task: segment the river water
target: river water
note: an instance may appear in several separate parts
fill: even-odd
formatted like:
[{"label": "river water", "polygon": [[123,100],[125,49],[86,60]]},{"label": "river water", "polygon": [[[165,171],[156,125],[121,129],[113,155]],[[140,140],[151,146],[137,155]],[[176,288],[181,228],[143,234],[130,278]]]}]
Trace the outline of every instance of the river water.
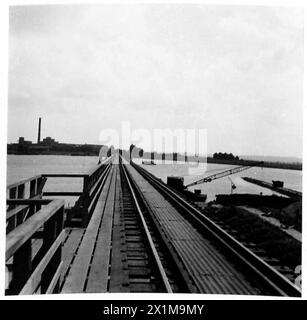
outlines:
[{"label": "river water", "polygon": [[[203,194],[207,194],[208,201],[214,200],[216,194],[230,194],[231,190],[231,181],[235,184],[236,188],[233,192],[236,193],[247,193],[269,195],[275,194],[272,190],[261,187],[250,183],[243,180],[241,177],[250,177],[268,182],[272,182],[272,180],[280,180],[284,181],[284,187],[300,191],[302,191],[302,171],[268,168],[253,167],[246,170],[229,176],[214,180],[212,182],[200,184],[188,189],[192,191],[195,189],[201,189]],[[160,178],[165,182],[167,181],[167,176],[180,176],[184,177],[184,185],[198,180],[209,175],[224,171],[236,167],[236,166],[221,164],[195,164],[186,164],[184,163],[159,165],[159,161],[155,161],[156,165],[143,165],[143,167],[156,176]],[[140,159],[135,161],[141,164]]]},{"label": "river water", "polygon": [[[40,155],[36,156],[18,155],[8,155],[7,160],[7,185],[41,173],[86,173],[97,165],[98,157],[76,156]],[[209,183],[201,184],[189,189],[201,189],[203,193],[208,194],[208,201],[214,200],[216,194],[229,194],[231,190],[231,180],[237,186],[233,193],[249,193],[269,195],[274,194],[271,190],[263,188],[247,182],[240,178],[246,176],[269,182],[273,180],[280,180],[284,181],[284,186],[298,191],[302,191],[302,171],[254,167],[239,173],[226,177],[215,180]],[[161,164],[153,165],[143,165],[147,170],[164,181],[166,182],[167,176],[174,175],[179,176],[183,176],[185,184],[195,181],[203,177],[235,167],[222,164],[187,164],[183,163],[171,164],[170,163],[165,165]],[[43,191],[81,191],[82,187],[82,179],[78,178],[67,178],[63,179],[53,178],[49,178]],[[72,205],[75,198],[69,197],[66,204]],[[141,163],[138,158],[134,162]]]},{"label": "river water", "polygon": [[[98,157],[82,156],[45,155],[7,155],[7,185],[39,174],[56,173],[75,173],[79,174],[86,173],[97,165]],[[82,178],[48,178],[46,185],[45,183],[44,191],[82,191]],[[66,205],[72,206],[77,198],[75,197],[65,197],[66,201]]]}]

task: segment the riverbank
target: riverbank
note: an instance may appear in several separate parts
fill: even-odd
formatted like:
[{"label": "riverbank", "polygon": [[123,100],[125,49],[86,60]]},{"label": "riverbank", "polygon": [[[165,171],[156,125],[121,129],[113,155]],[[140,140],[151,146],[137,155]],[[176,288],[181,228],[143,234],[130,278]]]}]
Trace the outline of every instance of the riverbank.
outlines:
[{"label": "riverbank", "polygon": [[26,153],[10,152],[6,153],[9,155],[24,156],[48,156],[52,155],[61,156],[93,156],[97,157],[100,155],[96,152],[75,152],[57,151],[48,151],[44,152],[30,152]]},{"label": "riverbank", "polygon": [[226,164],[230,165],[247,166],[259,167],[270,168],[286,169],[293,170],[302,170],[302,163],[289,163],[277,162],[273,162],[246,160],[241,159],[239,160],[221,160],[208,157],[207,159],[207,163]]},{"label": "riverbank", "polygon": [[[302,163],[297,163],[275,162],[259,161],[239,159],[240,160],[228,160],[216,159],[212,157],[202,157],[188,156],[187,161],[186,160],[185,156],[181,155],[177,155],[177,161],[196,163],[203,163],[222,164],[234,166],[250,166],[254,167],[273,168],[280,169],[297,170],[302,171]],[[144,160],[162,160],[162,156],[156,153],[154,159],[149,155],[144,154],[144,156],[140,159]],[[165,155],[165,160],[173,160],[173,158],[168,154]]]}]

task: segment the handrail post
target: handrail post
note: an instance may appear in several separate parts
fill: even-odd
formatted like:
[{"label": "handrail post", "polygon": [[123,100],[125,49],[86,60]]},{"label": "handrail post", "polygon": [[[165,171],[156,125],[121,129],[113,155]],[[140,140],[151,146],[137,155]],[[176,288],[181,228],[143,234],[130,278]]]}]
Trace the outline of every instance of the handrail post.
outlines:
[{"label": "handrail post", "polygon": [[88,214],[88,209],[90,201],[90,194],[89,196],[90,188],[90,178],[89,176],[85,176],[83,180],[83,198],[81,212],[82,223],[82,227],[86,227],[88,223],[89,219]]},{"label": "handrail post", "polygon": [[25,184],[22,184],[18,186],[17,191],[17,198],[19,199],[23,199],[25,196]]},{"label": "handrail post", "polygon": [[36,194],[36,181],[38,180],[34,179],[30,181],[30,198],[34,197]]},{"label": "handrail post", "polygon": [[[47,178],[41,176],[41,177],[38,178],[37,181],[36,195],[41,199],[43,194],[43,189],[45,184],[47,180]],[[36,211],[39,211],[41,209],[41,205],[39,204],[37,205],[36,206]]]},{"label": "handrail post", "polygon": [[41,198],[43,194],[43,189],[45,184],[47,180],[47,178],[45,177],[39,177],[37,180],[37,195],[41,196],[39,197]]},{"label": "handrail post", "polygon": [[32,246],[31,239],[27,240],[16,252],[13,257],[12,274],[12,281],[9,290],[11,294],[18,294],[21,289],[26,282],[32,271]]},{"label": "handrail post", "polygon": [[[17,187],[12,187],[14,188],[10,188],[9,191],[9,198],[11,199],[15,199],[17,195]],[[9,210],[13,209],[15,207],[14,205],[10,205],[8,209]]]},{"label": "handrail post", "polygon": [[10,189],[9,192],[9,196],[11,199],[15,199],[16,197],[17,187],[14,187]]},{"label": "handrail post", "polygon": [[[64,211],[64,207],[61,207],[57,212],[50,220],[45,223],[44,228],[44,236],[43,241],[44,241],[43,245],[45,249],[43,255],[47,252],[61,232],[63,228]],[[41,281],[41,294],[46,292],[53,277],[61,261],[62,250],[62,246],[59,247],[54,254],[49,263],[42,274]],[[59,280],[56,286],[55,291],[59,291]]]}]

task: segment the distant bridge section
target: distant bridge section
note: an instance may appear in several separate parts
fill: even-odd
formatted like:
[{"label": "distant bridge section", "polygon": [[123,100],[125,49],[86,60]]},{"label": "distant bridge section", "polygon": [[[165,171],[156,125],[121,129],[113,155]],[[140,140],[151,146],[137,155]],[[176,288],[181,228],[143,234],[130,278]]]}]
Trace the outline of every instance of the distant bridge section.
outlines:
[{"label": "distant bridge section", "polygon": [[234,174],[248,169],[252,168],[252,166],[240,166],[233,168],[225,171],[214,174],[201,179],[191,183],[188,184],[184,187],[189,187],[200,184],[210,182],[217,179]]}]

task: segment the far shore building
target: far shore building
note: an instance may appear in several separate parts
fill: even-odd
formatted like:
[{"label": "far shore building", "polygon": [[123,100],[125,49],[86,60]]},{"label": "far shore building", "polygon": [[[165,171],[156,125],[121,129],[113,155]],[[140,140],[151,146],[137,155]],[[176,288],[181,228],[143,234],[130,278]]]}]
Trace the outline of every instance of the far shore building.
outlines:
[{"label": "far shore building", "polygon": [[32,143],[32,141],[25,140],[24,137],[20,137],[17,143],[12,143],[7,145],[7,154],[48,154],[81,155],[89,155],[98,156],[100,151],[102,147],[101,145],[89,144],[80,144],[60,143],[51,137],[47,137],[38,143]]}]

